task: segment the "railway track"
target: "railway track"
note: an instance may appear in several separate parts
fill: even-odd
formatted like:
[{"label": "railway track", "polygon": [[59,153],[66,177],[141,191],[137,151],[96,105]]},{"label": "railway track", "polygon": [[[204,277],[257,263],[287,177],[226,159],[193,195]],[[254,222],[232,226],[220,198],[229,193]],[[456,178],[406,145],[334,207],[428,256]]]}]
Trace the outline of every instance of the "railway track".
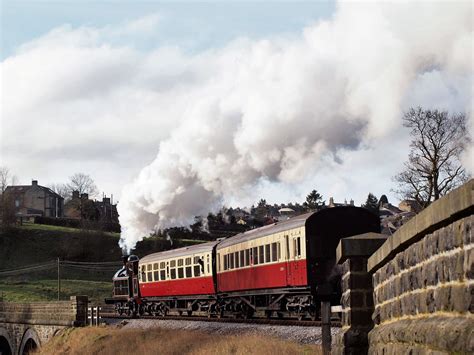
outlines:
[{"label": "railway track", "polygon": [[[104,313],[106,312],[100,314],[101,319],[124,319],[122,320],[131,319],[140,319],[163,320],[193,321],[210,322],[232,323],[247,324],[256,324],[290,326],[313,327],[321,327],[322,325],[321,321],[302,320],[302,321],[293,319],[253,318],[249,319],[235,318],[210,318],[203,316],[177,316],[171,315],[164,317],[159,317],[144,315],[139,317],[121,316],[114,313]],[[341,324],[339,320],[335,320],[331,322],[331,327],[341,327]]]}]

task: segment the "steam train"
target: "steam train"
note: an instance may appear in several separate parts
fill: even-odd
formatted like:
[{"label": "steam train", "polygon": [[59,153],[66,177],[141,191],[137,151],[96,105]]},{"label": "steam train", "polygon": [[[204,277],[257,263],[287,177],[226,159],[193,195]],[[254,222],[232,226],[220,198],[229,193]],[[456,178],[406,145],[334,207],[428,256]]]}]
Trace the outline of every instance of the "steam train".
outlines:
[{"label": "steam train", "polygon": [[380,232],[379,218],[366,209],[350,206],[340,206],[305,214],[217,241],[150,254],[140,259],[133,255],[123,258],[124,265],[113,277],[113,296],[105,300],[107,304],[114,304],[117,313],[133,316],[147,314],[155,316],[165,316],[172,313],[192,315],[193,313],[205,314],[210,317],[230,316],[248,318],[257,316],[319,319],[319,303],[324,300],[338,305],[341,296],[340,283],[340,272],[335,262],[335,250],[340,239],[367,232]]}]

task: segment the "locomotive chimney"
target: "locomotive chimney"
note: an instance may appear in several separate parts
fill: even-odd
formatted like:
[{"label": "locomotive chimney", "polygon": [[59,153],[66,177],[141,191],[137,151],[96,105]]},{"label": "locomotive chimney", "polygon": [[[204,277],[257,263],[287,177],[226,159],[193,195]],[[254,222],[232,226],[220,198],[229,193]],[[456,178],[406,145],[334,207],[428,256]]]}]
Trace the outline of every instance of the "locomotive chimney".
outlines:
[{"label": "locomotive chimney", "polygon": [[128,258],[128,255],[123,255],[122,258],[122,260],[124,267],[126,266]]}]

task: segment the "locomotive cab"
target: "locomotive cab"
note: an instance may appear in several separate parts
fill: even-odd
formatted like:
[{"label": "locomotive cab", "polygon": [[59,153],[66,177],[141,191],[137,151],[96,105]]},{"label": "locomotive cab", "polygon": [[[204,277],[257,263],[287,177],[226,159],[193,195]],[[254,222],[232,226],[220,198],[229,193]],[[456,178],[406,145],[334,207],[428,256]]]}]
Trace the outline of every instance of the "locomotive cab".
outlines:
[{"label": "locomotive cab", "polygon": [[138,281],[139,259],[136,255],[122,256],[123,267],[114,274],[113,281],[113,297],[105,299],[105,304],[114,304],[122,308],[124,303],[135,301],[139,303],[140,297],[139,283]]}]

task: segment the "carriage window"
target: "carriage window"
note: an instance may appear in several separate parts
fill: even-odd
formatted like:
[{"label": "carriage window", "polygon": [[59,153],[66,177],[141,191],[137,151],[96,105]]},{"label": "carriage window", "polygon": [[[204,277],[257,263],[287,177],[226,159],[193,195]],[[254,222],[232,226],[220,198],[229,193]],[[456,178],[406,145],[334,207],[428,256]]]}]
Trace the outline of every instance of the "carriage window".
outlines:
[{"label": "carriage window", "polygon": [[153,276],[151,271],[147,273],[147,276],[148,282],[152,282],[153,281],[152,276]]},{"label": "carriage window", "polygon": [[234,255],[235,264],[235,268],[239,268],[240,263],[239,262],[239,252],[235,252]]},{"label": "carriage window", "polygon": [[160,269],[164,269],[165,267],[165,262],[161,262],[160,265]]},{"label": "carriage window", "polygon": [[160,280],[165,280],[166,278],[166,272],[165,270],[161,270],[160,273]]},{"label": "carriage window", "polygon": [[192,261],[191,257],[189,257],[185,259],[185,265],[191,265],[192,264],[191,260]]},{"label": "carriage window", "polygon": [[191,266],[187,266],[185,269],[186,273],[186,278],[188,278],[192,277],[192,268]]},{"label": "carriage window", "polygon": [[278,256],[278,247],[277,249],[278,243],[277,244],[276,242],[271,244],[272,256],[272,261],[277,261],[279,259]]},{"label": "carriage window", "polygon": [[253,249],[252,247],[252,255],[251,255],[253,259],[253,263],[254,265],[258,265],[259,264],[258,251],[258,247],[254,247]]},{"label": "carriage window", "polygon": [[158,263],[154,263],[153,266],[153,270],[158,270]]},{"label": "carriage window", "polygon": [[278,260],[282,259],[281,258],[281,248],[280,244],[281,245],[279,241],[277,244],[278,256]]},{"label": "carriage window", "polygon": [[297,257],[301,256],[301,238],[299,237],[294,239],[294,249],[295,257]]},{"label": "carriage window", "polygon": [[232,254],[229,254],[230,259],[230,263],[229,267],[230,269],[234,269],[234,253],[230,253]]},{"label": "carriage window", "polygon": [[144,272],[142,272],[142,280],[143,282],[147,282],[147,280],[146,273]]},{"label": "carriage window", "polygon": [[264,263],[264,246],[260,246],[258,247],[259,257],[259,264]]},{"label": "carriage window", "polygon": [[178,259],[178,266],[183,266],[184,261],[182,260],[184,259]]},{"label": "carriage window", "polygon": [[210,273],[210,257],[208,253],[206,260],[207,260],[207,273]]},{"label": "carriage window", "polygon": [[194,259],[194,264],[198,264],[199,262],[200,257],[199,256],[195,256]]},{"label": "carriage window", "polygon": [[176,260],[172,260],[170,263],[170,267],[175,267],[176,265]]},{"label": "carriage window", "polygon": [[223,256],[224,262],[223,260],[224,266],[224,270],[227,270],[228,268],[228,256],[227,254]]},{"label": "carriage window", "polygon": [[154,278],[154,281],[159,281],[159,272],[158,271],[154,271],[154,276],[153,274]]},{"label": "carriage window", "polygon": [[242,250],[240,252],[240,267],[244,267],[245,265],[245,252],[246,251]]},{"label": "carriage window", "polygon": [[181,266],[181,268],[178,268],[178,278],[184,278],[184,270]]},{"label": "carriage window", "polygon": [[171,269],[170,271],[171,279],[176,279],[176,269]]},{"label": "carriage window", "polygon": [[148,264],[147,266],[147,270],[150,271],[152,268],[152,264]]},{"label": "carriage window", "polygon": [[194,275],[195,277],[199,277],[200,275],[200,265],[195,265],[194,268]]},{"label": "carriage window", "polygon": [[271,261],[270,248],[270,244],[266,244],[265,247],[265,262],[269,262]]},{"label": "carriage window", "polygon": [[250,260],[250,249],[246,249],[245,252],[245,266],[249,266]]}]

